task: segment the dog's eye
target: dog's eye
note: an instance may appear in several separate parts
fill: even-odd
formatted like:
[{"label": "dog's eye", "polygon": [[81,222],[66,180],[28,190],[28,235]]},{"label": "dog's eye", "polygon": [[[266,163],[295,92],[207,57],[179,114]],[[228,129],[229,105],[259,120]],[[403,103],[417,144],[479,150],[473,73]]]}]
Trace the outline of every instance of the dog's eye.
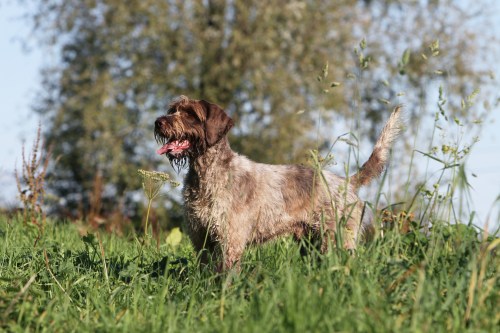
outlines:
[{"label": "dog's eye", "polygon": [[193,119],[198,119],[197,115],[196,114],[193,110],[186,110],[186,116]]}]

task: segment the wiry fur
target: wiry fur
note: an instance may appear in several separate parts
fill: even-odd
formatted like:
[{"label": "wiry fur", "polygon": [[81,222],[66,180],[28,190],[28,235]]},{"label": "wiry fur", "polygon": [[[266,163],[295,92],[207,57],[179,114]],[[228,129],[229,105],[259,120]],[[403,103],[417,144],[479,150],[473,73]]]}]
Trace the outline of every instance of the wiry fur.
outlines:
[{"label": "wiry fur", "polygon": [[[205,263],[210,255],[217,253],[222,255],[222,268],[227,269],[238,263],[245,248],[251,244],[259,244],[289,233],[299,239],[306,234],[320,240],[323,252],[329,244],[334,242],[337,225],[342,225],[343,246],[347,249],[355,249],[358,240],[363,231],[362,225],[370,223],[372,216],[357,196],[357,189],[381,173],[387,160],[388,151],[400,128],[400,108],[396,108],[385,127],[369,159],[356,174],[348,180],[327,171],[318,172],[308,167],[296,165],[270,165],[254,162],[231,150],[226,135],[233,123],[221,108],[205,101],[191,100],[184,97],[172,104],[167,116],[157,118],[154,134],[161,143],[180,138],[190,140],[192,147],[182,155],[168,156],[173,164],[178,160],[188,159],[189,168],[184,183],[183,192],[188,233],[197,251],[206,250],[201,258]],[[185,113],[195,112],[197,118],[188,120]]]},{"label": "wiry fur", "polygon": [[397,106],[393,111],[385,125],[376,143],[371,155],[356,174],[350,177],[350,182],[355,189],[357,189],[370,183],[372,179],[377,178],[382,172],[387,162],[389,155],[389,150],[395,140],[399,134],[402,128],[401,113],[401,106]]}]

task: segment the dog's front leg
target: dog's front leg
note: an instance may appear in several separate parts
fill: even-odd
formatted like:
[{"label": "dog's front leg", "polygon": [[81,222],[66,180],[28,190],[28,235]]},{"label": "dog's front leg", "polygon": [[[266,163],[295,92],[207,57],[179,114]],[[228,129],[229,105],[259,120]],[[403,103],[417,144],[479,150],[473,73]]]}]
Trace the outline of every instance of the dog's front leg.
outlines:
[{"label": "dog's front leg", "polygon": [[222,271],[228,271],[233,269],[240,270],[241,258],[243,254],[245,247],[245,242],[238,242],[234,240],[229,240],[222,245],[222,252],[223,256],[222,261]]}]

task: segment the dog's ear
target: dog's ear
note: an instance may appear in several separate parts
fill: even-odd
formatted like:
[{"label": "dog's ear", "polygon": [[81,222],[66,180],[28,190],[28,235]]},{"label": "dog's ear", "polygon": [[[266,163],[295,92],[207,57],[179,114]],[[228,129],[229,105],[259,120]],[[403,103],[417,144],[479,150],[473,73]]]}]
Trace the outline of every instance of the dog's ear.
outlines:
[{"label": "dog's ear", "polygon": [[221,138],[227,134],[234,124],[233,120],[228,116],[222,108],[215,104],[210,103],[204,100],[200,100],[200,103],[204,109],[206,114],[205,126],[206,140],[209,146],[211,146],[218,142]]}]

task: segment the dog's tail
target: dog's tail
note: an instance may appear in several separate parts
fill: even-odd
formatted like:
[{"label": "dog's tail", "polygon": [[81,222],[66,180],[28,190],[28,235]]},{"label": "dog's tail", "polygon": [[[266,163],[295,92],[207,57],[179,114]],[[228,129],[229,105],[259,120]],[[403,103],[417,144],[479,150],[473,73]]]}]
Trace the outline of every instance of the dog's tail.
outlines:
[{"label": "dog's tail", "polygon": [[349,182],[354,188],[356,190],[365,185],[369,184],[373,179],[378,177],[383,171],[388,158],[390,148],[400,132],[401,132],[403,123],[401,119],[402,108],[401,104],[395,108],[384,127],[376,143],[371,155],[367,161],[365,162],[357,173],[350,177]]}]

